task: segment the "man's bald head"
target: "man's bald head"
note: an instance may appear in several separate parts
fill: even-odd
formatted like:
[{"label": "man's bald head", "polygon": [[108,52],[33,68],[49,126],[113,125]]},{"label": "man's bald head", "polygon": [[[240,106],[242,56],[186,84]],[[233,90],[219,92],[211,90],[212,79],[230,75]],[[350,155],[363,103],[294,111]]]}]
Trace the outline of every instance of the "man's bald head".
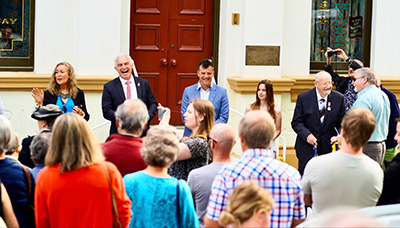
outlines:
[{"label": "man's bald head", "polygon": [[224,123],[222,123],[215,125],[211,130],[209,135],[210,135],[211,140],[215,140],[219,145],[221,152],[228,156],[229,156],[236,141],[235,138],[235,132],[233,128],[229,125]]},{"label": "man's bald head", "polygon": [[243,143],[249,148],[268,148],[271,144],[273,140],[275,132],[275,128],[274,121],[271,116],[267,112],[259,110],[254,111],[250,111],[244,116],[240,122],[239,127],[239,135],[243,145]]}]

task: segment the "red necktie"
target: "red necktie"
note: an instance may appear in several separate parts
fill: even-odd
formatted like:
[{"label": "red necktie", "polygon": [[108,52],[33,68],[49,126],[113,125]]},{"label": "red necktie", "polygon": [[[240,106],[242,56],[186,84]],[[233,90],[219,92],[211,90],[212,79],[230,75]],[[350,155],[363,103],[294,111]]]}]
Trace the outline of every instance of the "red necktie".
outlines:
[{"label": "red necktie", "polygon": [[127,99],[130,100],[131,98],[131,88],[130,83],[132,82],[128,81],[126,82],[127,88]]}]

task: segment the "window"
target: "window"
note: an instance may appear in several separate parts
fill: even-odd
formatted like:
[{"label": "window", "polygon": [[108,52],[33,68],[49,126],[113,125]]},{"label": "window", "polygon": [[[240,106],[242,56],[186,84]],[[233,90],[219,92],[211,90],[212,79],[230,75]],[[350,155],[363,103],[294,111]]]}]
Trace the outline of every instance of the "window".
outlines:
[{"label": "window", "polygon": [[15,70],[22,71],[33,71],[33,46],[34,4],[34,0],[16,0],[12,1],[6,0],[0,0],[0,70],[5,71]]},{"label": "window", "polygon": [[[339,48],[343,49],[349,57],[359,59],[363,62],[365,66],[369,66],[370,39],[371,35],[371,21],[372,9],[371,11],[372,0],[313,0],[312,12],[311,45],[310,66],[311,72],[317,72],[323,69],[323,65],[326,60],[324,54],[328,46],[334,49]],[[342,60],[334,56],[332,59],[332,63],[338,62],[334,68],[339,72],[347,72],[347,64]]]}]

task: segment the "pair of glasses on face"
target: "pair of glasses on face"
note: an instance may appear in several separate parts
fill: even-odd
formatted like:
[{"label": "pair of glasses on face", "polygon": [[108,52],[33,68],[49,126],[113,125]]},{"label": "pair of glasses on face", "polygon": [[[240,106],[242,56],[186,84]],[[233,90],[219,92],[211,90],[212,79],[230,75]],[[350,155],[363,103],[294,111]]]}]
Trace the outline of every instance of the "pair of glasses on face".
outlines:
[{"label": "pair of glasses on face", "polygon": [[324,86],[332,85],[333,82],[331,81],[329,82],[321,83],[320,81],[320,85],[321,84]]},{"label": "pair of glasses on face", "polygon": [[208,134],[207,136],[207,140],[210,145],[211,141],[215,142],[213,143],[218,143],[215,139],[211,138]]},{"label": "pair of glasses on face", "polygon": [[359,78],[352,77],[352,81],[354,82],[358,79],[363,78],[361,77],[357,77]]}]

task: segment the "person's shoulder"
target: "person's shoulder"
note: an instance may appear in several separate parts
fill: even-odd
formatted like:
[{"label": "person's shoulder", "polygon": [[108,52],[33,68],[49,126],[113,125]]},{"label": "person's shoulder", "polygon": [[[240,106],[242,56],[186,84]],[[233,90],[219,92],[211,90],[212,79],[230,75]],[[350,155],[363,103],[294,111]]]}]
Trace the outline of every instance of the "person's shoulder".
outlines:
[{"label": "person's shoulder", "polygon": [[138,77],[132,75],[132,76],[134,80],[134,81],[146,84],[149,84],[148,80],[144,78]]},{"label": "person's shoulder", "polygon": [[[112,172],[118,171],[117,167],[112,163],[107,161],[103,161],[103,163],[107,168],[109,170]],[[100,165],[102,165],[101,162]]]},{"label": "person's shoulder", "polygon": [[84,91],[78,87],[77,86],[78,94],[80,93],[84,93]]},{"label": "person's shoulder", "polygon": [[179,183],[179,189],[182,191],[183,190],[189,193],[191,193],[190,188],[188,184],[185,180],[182,179],[178,180],[175,178],[174,178],[178,185],[178,181]]},{"label": "person's shoulder", "polygon": [[310,89],[299,94],[298,97],[300,98],[312,95],[312,93],[316,93],[315,88],[311,88],[313,89]]},{"label": "person's shoulder", "polygon": [[30,145],[30,144],[35,136],[30,136],[28,135],[27,137],[23,138],[21,144],[24,145],[25,144]]},{"label": "person's shoulder", "polygon": [[113,79],[104,84],[104,86],[109,86],[114,84],[115,83],[119,82],[119,77],[117,77]]},{"label": "person's shoulder", "polygon": [[285,175],[288,177],[299,179],[300,178],[300,174],[298,170],[295,168],[286,163],[284,163],[276,159],[271,158],[270,165],[273,164],[273,167],[275,167],[275,172],[280,174]]},{"label": "person's shoulder", "polygon": [[331,96],[337,98],[344,98],[344,95],[341,93],[335,90],[331,90]]},{"label": "person's shoulder", "polygon": [[187,86],[186,88],[185,86],[185,91],[190,90],[197,90],[197,87],[198,83],[195,83],[195,84]]},{"label": "person's shoulder", "polygon": [[[225,91],[227,90],[225,88],[214,83],[213,82],[213,86],[215,86],[216,90]],[[197,84],[196,83],[196,85],[197,85]]]},{"label": "person's shoulder", "polygon": [[131,186],[143,183],[148,183],[149,179],[147,178],[150,176],[145,175],[142,171],[138,171],[138,172],[131,173],[124,175],[123,180],[125,184],[125,186],[129,185]]},{"label": "person's shoulder", "polygon": [[211,163],[211,164],[204,166],[203,166],[199,168],[194,169],[190,171],[189,175],[194,176],[192,177],[197,176],[195,177],[201,176],[205,173],[210,170],[210,166],[215,163]]},{"label": "person's shoulder", "polygon": [[44,94],[45,97],[50,96],[55,96],[53,95],[48,91],[50,90],[46,90],[45,89]]}]

